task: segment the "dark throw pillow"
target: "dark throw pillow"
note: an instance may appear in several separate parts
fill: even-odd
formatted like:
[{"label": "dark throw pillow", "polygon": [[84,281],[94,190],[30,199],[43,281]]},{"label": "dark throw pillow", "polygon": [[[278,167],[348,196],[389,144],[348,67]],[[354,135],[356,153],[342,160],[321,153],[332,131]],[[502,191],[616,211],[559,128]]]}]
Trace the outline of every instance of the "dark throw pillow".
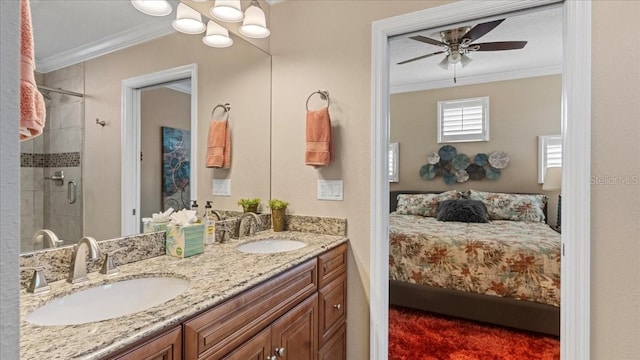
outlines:
[{"label": "dark throw pillow", "polygon": [[485,223],[489,222],[486,206],[483,202],[476,200],[461,199],[463,200],[448,200],[440,202],[438,206],[437,220],[442,221],[454,221],[472,223]]}]

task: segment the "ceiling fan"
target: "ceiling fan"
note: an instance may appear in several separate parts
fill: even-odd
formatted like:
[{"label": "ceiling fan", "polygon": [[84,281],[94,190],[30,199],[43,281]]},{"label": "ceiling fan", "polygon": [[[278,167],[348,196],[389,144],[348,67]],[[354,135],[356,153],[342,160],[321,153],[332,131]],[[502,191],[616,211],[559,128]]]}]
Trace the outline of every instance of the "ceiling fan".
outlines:
[{"label": "ceiling fan", "polygon": [[441,41],[433,39],[420,35],[410,37],[410,39],[434,45],[443,47],[443,50],[406,60],[396,63],[399,65],[441,54],[445,54],[444,58],[438,65],[446,70],[450,64],[455,65],[459,63],[464,67],[473,60],[467,54],[476,51],[495,51],[521,49],[527,44],[527,41],[508,41],[498,42],[472,43],[488,33],[504,21],[506,19],[501,19],[493,21],[478,24],[472,28],[468,26],[439,31]]}]

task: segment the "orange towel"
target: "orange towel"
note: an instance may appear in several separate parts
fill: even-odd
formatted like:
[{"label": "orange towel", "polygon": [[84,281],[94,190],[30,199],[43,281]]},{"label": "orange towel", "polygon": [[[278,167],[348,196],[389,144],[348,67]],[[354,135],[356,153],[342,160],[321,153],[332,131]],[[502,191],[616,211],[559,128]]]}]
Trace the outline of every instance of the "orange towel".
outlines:
[{"label": "orange towel", "polygon": [[331,123],[328,108],[325,107],[321,109],[313,111],[307,111],[306,120],[306,140],[305,165],[322,166],[328,166],[333,159],[331,136]]},{"label": "orange towel", "polygon": [[207,146],[206,167],[217,168],[222,168],[226,169],[230,168],[230,155],[231,151],[230,138],[230,128],[227,120],[221,121],[212,120],[209,127]]},{"label": "orange towel", "polygon": [[21,64],[20,101],[20,141],[27,140],[41,134],[45,126],[46,114],[46,110],[44,100],[42,95],[37,89],[35,81],[34,72],[35,66],[32,27],[30,9],[28,0],[21,0]]}]

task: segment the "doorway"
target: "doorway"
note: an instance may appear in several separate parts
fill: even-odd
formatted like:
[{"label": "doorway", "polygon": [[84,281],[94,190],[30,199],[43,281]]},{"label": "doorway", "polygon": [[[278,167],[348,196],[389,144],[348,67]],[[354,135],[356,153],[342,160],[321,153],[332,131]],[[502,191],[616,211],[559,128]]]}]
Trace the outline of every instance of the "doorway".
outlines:
[{"label": "doorway", "polygon": [[[561,325],[561,357],[566,359],[589,358],[589,288],[590,228],[589,224],[590,172],[590,99],[590,80],[591,8],[589,3],[568,1],[563,4],[564,57],[562,87],[562,102],[563,164],[563,187],[562,221],[563,225],[562,242],[563,256],[562,260]],[[389,123],[389,37],[426,28],[524,10],[535,6],[554,3],[559,1],[543,1],[534,3],[519,1],[492,2],[490,7],[486,3],[458,2],[392,18],[373,22],[372,73],[372,102],[373,106],[372,129],[372,183],[371,275],[370,298],[371,302],[370,351],[372,359],[387,359],[388,315],[388,258],[389,254],[388,237],[389,223],[378,219],[386,219],[389,211],[388,155]]]}]

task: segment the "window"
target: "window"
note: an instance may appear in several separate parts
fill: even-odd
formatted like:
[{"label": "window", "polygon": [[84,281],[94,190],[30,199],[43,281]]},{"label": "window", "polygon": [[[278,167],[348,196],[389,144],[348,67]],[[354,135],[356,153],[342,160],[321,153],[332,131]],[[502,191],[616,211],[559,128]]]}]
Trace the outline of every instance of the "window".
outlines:
[{"label": "window", "polygon": [[459,142],[489,141],[489,97],[476,98],[441,101],[438,102],[438,143]]},{"label": "window", "polygon": [[542,184],[543,182],[547,167],[562,167],[562,139],[561,135],[551,135],[549,136],[538,136],[539,160],[538,179],[538,183]]},{"label": "window", "polygon": [[399,182],[398,166],[399,158],[399,143],[390,143],[388,149],[388,153],[389,175],[389,182]]}]

